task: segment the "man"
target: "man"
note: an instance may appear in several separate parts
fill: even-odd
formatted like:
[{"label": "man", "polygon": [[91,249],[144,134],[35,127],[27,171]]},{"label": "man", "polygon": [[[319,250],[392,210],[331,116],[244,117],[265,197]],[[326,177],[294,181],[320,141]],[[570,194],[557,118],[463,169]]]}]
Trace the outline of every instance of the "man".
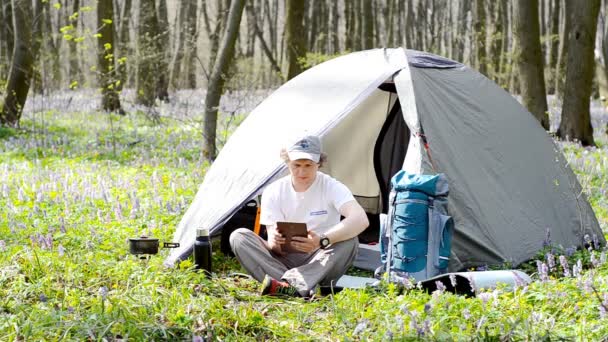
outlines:
[{"label": "man", "polygon": [[[264,240],[246,228],[237,229],[230,236],[231,247],[243,267],[256,279],[262,283],[262,295],[290,295],[308,297],[318,284],[329,284],[342,276],[355,259],[358,247],[357,235],[363,231],[369,224],[366,214],[345,185],[318,170],[327,157],[322,152],[320,139],[315,136],[306,136],[287,149],[281,152],[281,156],[288,166],[290,175],[282,178],[267,187],[262,194],[261,215],[261,223],[267,226],[268,241]],[[293,237],[291,243],[295,253],[287,253],[282,249],[286,239],[277,230],[277,222],[297,222],[306,223],[308,230],[308,237]]]}]

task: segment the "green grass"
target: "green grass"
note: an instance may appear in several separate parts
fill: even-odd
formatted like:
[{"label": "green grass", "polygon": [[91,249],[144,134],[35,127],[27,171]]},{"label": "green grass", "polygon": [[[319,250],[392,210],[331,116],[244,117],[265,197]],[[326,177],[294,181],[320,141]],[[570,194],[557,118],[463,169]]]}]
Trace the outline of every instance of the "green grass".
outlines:
[{"label": "green grass", "polygon": [[[211,280],[194,271],[188,261],[169,269],[161,265],[168,250],[143,261],[128,253],[128,238],[146,233],[165,241],[170,241],[175,227],[193,198],[208,166],[200,157],[200,131],[197,126],[163,118],[159,125],[136,113],[123,117],[94,113],[65,114],[51,112],[23,119],[21,129],[0,129],[0,341],[43,340],[193,340],[208,339],[233,340],[499,340],[581,339],[598,340],[608,338],[608,319],[602,316],[602,301],[608,308],[608,265],[604,264],[593,266],[589,252],[580,251],[569,258],[570,266],[581,258],[585,269],[578,277],[563,277],[559,265],[550,272],[550,278],[516,290],[497,289],[477,298],[468,298],[447,293],[428,294],[416,289],[409,290],[386,284],[381,290],[347,290],[335,295],[311,300],[266,298],[258,296],[258,284],[253,280],[230,277],[230,272],[241,271],[238,263],[221,255],[215,245],[214,261],[215,275]],[[608,154],[606,148],[585,150],[575,145],[565,144],[565,154],[579,177],[603,228],[608,228],[607,195]]]}]

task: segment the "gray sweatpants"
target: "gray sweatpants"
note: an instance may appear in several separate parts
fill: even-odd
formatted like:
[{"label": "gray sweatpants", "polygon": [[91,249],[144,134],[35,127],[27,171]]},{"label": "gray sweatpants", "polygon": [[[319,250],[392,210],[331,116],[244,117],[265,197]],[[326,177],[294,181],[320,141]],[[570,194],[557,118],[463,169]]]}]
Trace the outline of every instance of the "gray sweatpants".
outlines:
[{"label": "gray sweatpants", "polygon": [[269,251],[265,246],[263,239],[247,228],[239,228],[230,235],[230,245],[237,258],[246,271],[260,282],[268,275],[278,280],[282,279],[287,281],[296,288],[301,296],[308,296],[317,284],[328,285],[340,278],[347,270],[353,262],[357,254],[358,246],[358,238],[354,238],[331,245],[324,250],[320,249],[309,254],[305,253],[291,253],[281,256]]}]

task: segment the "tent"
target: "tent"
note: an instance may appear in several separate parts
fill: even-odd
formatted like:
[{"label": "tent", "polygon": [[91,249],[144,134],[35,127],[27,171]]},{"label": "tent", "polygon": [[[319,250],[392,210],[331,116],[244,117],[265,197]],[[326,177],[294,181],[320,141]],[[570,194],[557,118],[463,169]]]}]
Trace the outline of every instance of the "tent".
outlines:
[{"label": "tent", "polygon": [[266,185],[288,173],[286,167],[279,157],[279,151],[307,133],[320,135],[329,160],[322,170],[347,185],[370,215],[386,212],[389,180],[396,171],[403,169],[411,173],[446,173],[450,187],[449,210],[456,223],[449,270],[456,270],[483,265],[518,264],[530,259],[541,249],[550,232],[551,243],[565,247],[584,245],[584,235],[595,236],[604,244],[605,240],[596,218],[576,178],[559,149],[533,116],[509,94],[484,76],[464,65],[432,54],[398,48],[361,51],[336,58],[309,69],[283,85],[256,107],[233,134],[207,172],[195,198],[176,229],[174,241],[180,241],[181,247],[172,251],[165,261],[169,266],[190,253],[197,227],[206,227],[216,235],[224,224],[244,203],[260,194]]}]

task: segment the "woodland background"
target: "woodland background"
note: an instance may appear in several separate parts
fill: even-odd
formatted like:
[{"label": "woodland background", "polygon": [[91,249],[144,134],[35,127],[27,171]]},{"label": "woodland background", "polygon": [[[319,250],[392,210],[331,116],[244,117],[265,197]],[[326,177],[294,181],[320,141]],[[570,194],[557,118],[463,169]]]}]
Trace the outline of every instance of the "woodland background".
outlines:
[{"label": "woodland background", "polygon": [[122,89],[134,89],[134,103],[153,108],[160,101],[170,101],[170,94],[183,89],[208,89],[200,112],[204,119],[203,131],[205,156],[212,160],[216,154],[217,111],[221,94],[227,91],[275,88],[311,66],[334,56],[364,49],[399,46],[438,54],[474,67],[520,99],[548,131],[551,124],[548,114],[547,95],[557,94],[564,104],[556,134],[563,139],[580,141],[583,145],[594,145],[593,130],[589,115],[589,97],[607,97],[608,25],[606,21],[607,0],[497,0],[364,0],[340,1],[318,0],[301,1],[295,0],[186,0],[0,0],[0,125],[17,126],[30,89],[35,94],[49,94],[62,89],[101,89],[101,109],[124,114],[121,98]]},{"label": "woodland background", "polygon": [[[552,136],[579,180],[604,232],[608,232],[608,120],[606,75],[608,56],[608,0],[307,0],[0,0],[0,341],[93,340],[108,341],[207,340],[427,340],[431,341],[608,340],[608,248],[596,244],[597,237],[586,237],[586,250],[553,244],[549,235],[542,241],[529,241],[543,248],[534,259],[521,265],[490,265],[479,268],[521,269],[533,278],[532,284],[477,290],[475,298],[437,290],[430,294],[413,286],[391,284],[360,290],[349,290],[308,301],[260,296],[258,282],[233,275],[243,271],[235,260],[218,252],[219,243],[214,244],[212,279],[194,271],[189,258],[172,269],[162,265],[168,251],[142,259],[129,253],[129,238],[147,235],[168,243],[209,167],[233,131],[254,107],[280,85],[312,65],[355,50],[399,46],[436,53],[461,62],[484,73],[522,102]],[[351,269],[348,274],[361,275],[361,270]]]}]

